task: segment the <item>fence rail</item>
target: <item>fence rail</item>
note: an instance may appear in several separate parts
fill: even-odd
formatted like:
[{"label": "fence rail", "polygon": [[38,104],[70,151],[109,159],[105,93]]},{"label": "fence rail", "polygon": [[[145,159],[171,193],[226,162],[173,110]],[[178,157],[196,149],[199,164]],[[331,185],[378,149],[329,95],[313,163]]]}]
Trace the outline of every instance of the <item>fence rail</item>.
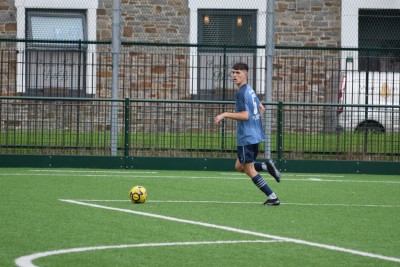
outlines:
[{"label": "fence rail", "polygon": [[[0,154],[72,155],[97,155],[106,156],[111,155],[111,103],[118,102],[118,112],[117,125],[118,129],[117,144],[118,156],[172,157],[193,158],[203,157],[212,158],[236,158],[236,126],[233,120],[224,120],[222,125],[216,127],[213,122],[215,116],[224,110],[234,110],[234,102],[230,101],[157,100],[107,99],[72,98],[10,97],[2,96],[0,100]],[[378,132],[367,129],[363,131],[332,131],[326,128],[323,114],[337,108],[340,104],[318,104],[274,102],[268,104],[267,116],[272,116],[271,155],[274,159],[347,160],[400,161],[400,134],[398,129],[393,128],[384,132]],[[400,106],[365,105],[346,105],[343,109],[350,109],[353,116],[365,116],[365,109],[386,108],[393,110],[392,114],[399,113]],[[261,151],[265,148],[262,144]]]}]

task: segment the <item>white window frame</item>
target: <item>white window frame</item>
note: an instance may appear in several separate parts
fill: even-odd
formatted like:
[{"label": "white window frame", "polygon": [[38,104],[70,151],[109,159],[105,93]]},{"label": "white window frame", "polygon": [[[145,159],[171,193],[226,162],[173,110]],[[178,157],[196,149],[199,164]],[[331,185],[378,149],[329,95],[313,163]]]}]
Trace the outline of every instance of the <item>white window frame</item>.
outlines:
[{"label": "white window frame", "polygon": [[[26,9],[35,8],[39,9],[60,10],[66,9],[71,10],[77,9],[86,10],[87,35],[88,41],[96,41],[96,25],[98,4],[98,0],[70,0],[66,1],[44,0],[15,0],[15,5],[17,9],[17,39],[26,39]],[[96,64],[95,54],[96,52],[96,46],[93,44],[88,44],[87,49],[86,74],[86,94],[96,94],[96,74],[93,69]],[[17,58],[17,92],[22,93],[26,92],[25,63],[24,51],[26,50],[26,46],[24,42],[18,42],[17,49],[19,52]]]},{"label": "white window frame", "polygon": [[[189,0],[190,18],[190,27],[189,42],[192,44],[198,44],[198,9],[249,9],[258,10],[257,15],[257,33],[256,38],[258,46],[266,44],[266,37],[267,31],[266,27],[267,21],[267,0],[249,1],[245,3],[241,0]],[[190,69],[197,69],[198,65],[198,52],[196,47],[191,47],[190,50],[191,57],[190,58]],[[265,86],[265,73],[257,71],[256,78],[261,84],[255,88],[256,93],[264,93],[263,89]],[[198,81],[197,72],[190,72],[191,88],[191,94],[197,94],[198,90],[197,85]],[[257,59],[263,58],[261,60],[257,60],[257,69],[265,69],[265,57],[261,57],[265,54],[265,49],[257,49]]]},{"label": "white window frame", "polygon": [[[354,0],[349,1],[341,1],[341,9],[342,13],[341,18],[341,46],[345,48],[358,48],[358,30],[359,9],[398,9],[400,8],[398,0],[382,0],[376,1]],[[353,69],[351,70],[358,70],[358,51],[343,51],[342,54],[342,59],[341,66],[342,70],[346,69],[346,59],[351,58],[353,61],[351,65]]]}]

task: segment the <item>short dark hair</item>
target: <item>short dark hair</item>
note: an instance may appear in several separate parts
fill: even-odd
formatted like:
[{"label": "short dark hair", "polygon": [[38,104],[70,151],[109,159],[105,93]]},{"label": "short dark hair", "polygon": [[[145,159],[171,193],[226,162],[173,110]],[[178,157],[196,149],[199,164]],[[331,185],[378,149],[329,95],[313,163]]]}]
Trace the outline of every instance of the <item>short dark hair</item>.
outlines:
[{"label": "short dark hair", "polygon": [[236,70],[244,70],[248,71],[249,69],[248,65],[246,63],[240,62],[239,63],[235,63],[233,66],[233,69]]}]

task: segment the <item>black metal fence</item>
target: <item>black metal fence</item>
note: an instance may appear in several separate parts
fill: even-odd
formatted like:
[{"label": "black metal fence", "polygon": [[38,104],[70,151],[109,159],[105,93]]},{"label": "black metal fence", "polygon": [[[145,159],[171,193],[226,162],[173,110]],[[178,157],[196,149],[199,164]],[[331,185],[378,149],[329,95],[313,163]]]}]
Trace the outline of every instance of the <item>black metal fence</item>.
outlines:
[{"label": "black metal fence", "polygon": [[[234,103],[230,101],[133,100],[81,99],[77,98],[65,99],[21,97],[0,97],[1,103],[0,150],[2,154],[76,155],[111,155],[111,102],[117,102],[119,111],[117,121],[118,134],[117,139],[117,155],[124,156],[234,158],[236,154],[236,125],[234,121],[224,120],[222,125],[216,126],[213,122],[215,116],[225,110],[234,110]],[[400,161],[400,133],[396,130],[383,132],[365,131],[339,131],[333,132],[324,130],[324,121],[319,118],[327,107],[336,108],[338,104],[305,104],[281,102],[277,103],[266,103],[270,108],[266,113],[272,122],[271,147],[271,156],[278,159],[361,160],[388,161]],[[364,114],[366,109],[377,108],[371,105],[350,105],[353,115]],[[400,106],[386,106],[398,115]]]},{"label": "black metal fence", "polygon": [[[294,47],[276,47],[273,68],[273,88],[266,88],[265,47],[220,47],[219,52],[207,52],[198,45],[168,44],[123,43],[120,56],[118,100],[111,100],[113,67],[110,42],[74,42],[74,49],[66,49],[67,43],[46,41],[46,46],[41,47],[41,40],[34,46],[27,46],[25,40],[1,40],[0,59],[1,88],[0,93],[0,154],[11,154],[109,155],[111,150],[111,103],[118,102],[117,123],[117,150],[119,155],[173,157],[234,157],[236,149],[235,138],[235,122],[226,120],[220,128],[213,125],[213,118],[223,110],[232,110],[236,89],[231,78],[231,66],[240,60],[250,65],[249,82],[259,96],[269,107],[268,120],[271,124],[271,157],[285,159],[338,159],[399,161],[399,92],[400,84],[398,51],[394,49],[380,51],[378,60],[374,50]],[[272,101],[266,102],[266,90],[272,90]]]}]

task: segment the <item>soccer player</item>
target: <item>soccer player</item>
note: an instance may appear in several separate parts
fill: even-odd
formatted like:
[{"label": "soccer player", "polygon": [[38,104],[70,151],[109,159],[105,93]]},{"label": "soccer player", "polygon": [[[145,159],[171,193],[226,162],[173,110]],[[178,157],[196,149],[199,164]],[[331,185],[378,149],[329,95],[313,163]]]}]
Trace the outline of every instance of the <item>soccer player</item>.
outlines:
[{"label": "soccer player", "polygon": [[236,105],[235,112],[225,112],[220,114],[215,117],[215,124],[218,125],[223,119],[227,118],[232,119],[237,121],[237,158],[235,166],[237,171],[246,173],[252,180],[255,185],[268,197],[264,204],[270,206],[280,205],[280,201],[276,195],[258,172],[266,169],[275,179],[279,184],[281,175],[274,165],[273,161],[269,159],[265,163],[255,162],[259,149],[259,143],[264,141],[265,137],[262,126],[262,115],[266,109],[262,105],[253,89],[247,84],[248,76],[248,65],[245,63],[236,63],[233,67],[233,80],[239,89],[236,95]]}]

